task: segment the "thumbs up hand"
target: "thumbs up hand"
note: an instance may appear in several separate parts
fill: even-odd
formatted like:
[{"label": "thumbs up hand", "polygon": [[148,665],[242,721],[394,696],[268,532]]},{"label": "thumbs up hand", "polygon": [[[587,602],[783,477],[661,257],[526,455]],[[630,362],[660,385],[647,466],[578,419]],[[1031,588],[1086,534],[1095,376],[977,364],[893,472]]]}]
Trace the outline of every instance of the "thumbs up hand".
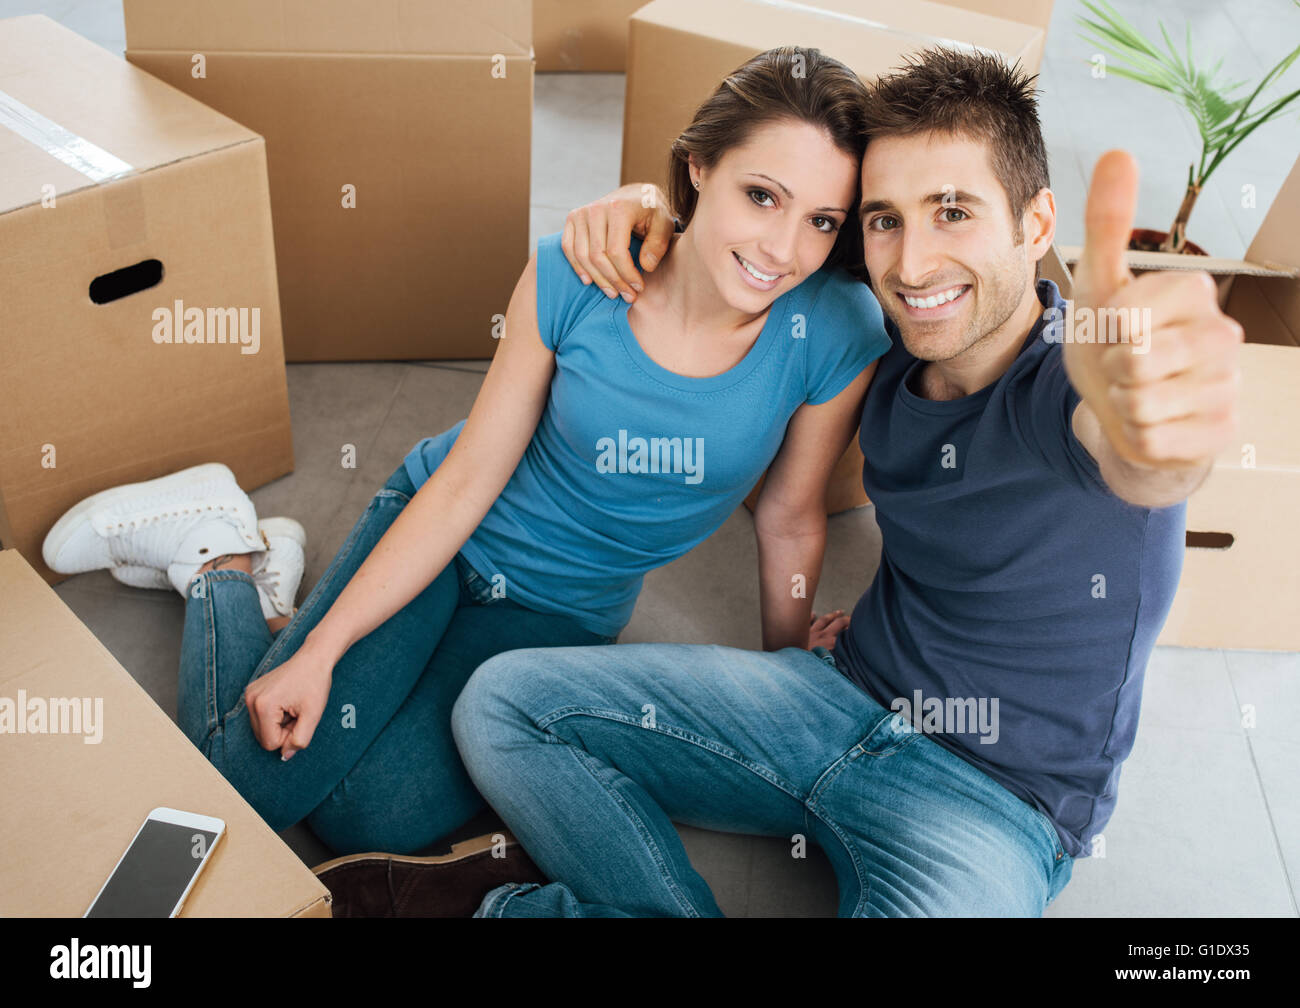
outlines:
[{"label": "thumbs up hand", "polygon": [[1067,374],[1087,407],[1093,412],[1110,449],[1130,467],[1153,470],[1204,468],[1235,434],[1239,376],[1237,358],[1244,330],[1218,308],[1215,281],[1204,271],[1148,272],[1134,279],[1124,260],[1136,209],[1138,178],[1136,162],[1124,151],[1109,151],[1097,161],[1087,199],[1085,246],[1074,275],[1074,332],[1090,320],[1094,342],[1066,342],[1062,348]]}]

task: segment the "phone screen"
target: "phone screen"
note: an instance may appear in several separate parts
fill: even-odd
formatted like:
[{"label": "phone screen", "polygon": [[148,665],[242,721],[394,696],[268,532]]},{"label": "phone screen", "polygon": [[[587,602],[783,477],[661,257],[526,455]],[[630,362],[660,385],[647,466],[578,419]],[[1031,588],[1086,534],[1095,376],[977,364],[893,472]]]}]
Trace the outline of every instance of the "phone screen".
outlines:
[{"label": "phone screen", "polygon": [[89,912],[87,917],[169,917],[217,837],[217,833],[193,827],[150,819],[145,823]]}]

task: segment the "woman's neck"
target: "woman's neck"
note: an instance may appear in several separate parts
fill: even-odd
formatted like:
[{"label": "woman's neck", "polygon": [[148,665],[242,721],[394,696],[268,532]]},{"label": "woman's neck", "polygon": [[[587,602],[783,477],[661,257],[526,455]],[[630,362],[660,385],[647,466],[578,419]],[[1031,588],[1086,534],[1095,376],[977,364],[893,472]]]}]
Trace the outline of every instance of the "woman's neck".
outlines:
[{"label": "woman's neck", "polygon": [[685,233],[671,235],[669,253],[664,256],[659,267],[644,277],[645,289],[641,297],[650,296],[648,306],[672,319],[683,334],[688,336],[723,340],[751,327],[768,313],[766,309],[758,314],[739,312],[725,300],[702,262],[689,228]]}]

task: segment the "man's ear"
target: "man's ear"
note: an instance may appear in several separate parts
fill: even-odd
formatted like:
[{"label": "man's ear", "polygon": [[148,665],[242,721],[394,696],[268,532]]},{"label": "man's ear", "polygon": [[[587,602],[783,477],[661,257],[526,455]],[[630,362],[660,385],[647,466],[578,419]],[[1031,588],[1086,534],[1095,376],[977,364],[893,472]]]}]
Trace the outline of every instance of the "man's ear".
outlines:
[{"label": "man's ear", "polygon": [[1030,261],[1036,264],[1046,256],[1054,240],[1056,215],[1054,195],[1050,189],[1042,188],[1031,200],[1022,217],[1022,226],[1025,243],[1028,247],[1026,253]]}]

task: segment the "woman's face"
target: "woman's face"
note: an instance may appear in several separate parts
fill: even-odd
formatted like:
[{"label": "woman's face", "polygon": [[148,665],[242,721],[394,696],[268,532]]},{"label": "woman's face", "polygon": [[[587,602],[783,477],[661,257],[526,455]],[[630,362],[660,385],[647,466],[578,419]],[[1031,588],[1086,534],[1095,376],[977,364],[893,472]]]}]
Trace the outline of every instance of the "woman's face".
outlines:
[{"label": "woman's face", "polygon": [[835,146],[825,132],[805,122],[785,120],[756,128],[746,143],[728,150],[713,168],[701,169],[692,161],[691,178],[699,182],[699,198],[689,226],[695,246],[721,296],[737,311],[757,313],[765,310],[775,299],[820,269],[834,244],[841,227],[858,225],[852,211],[860,163]]}]

